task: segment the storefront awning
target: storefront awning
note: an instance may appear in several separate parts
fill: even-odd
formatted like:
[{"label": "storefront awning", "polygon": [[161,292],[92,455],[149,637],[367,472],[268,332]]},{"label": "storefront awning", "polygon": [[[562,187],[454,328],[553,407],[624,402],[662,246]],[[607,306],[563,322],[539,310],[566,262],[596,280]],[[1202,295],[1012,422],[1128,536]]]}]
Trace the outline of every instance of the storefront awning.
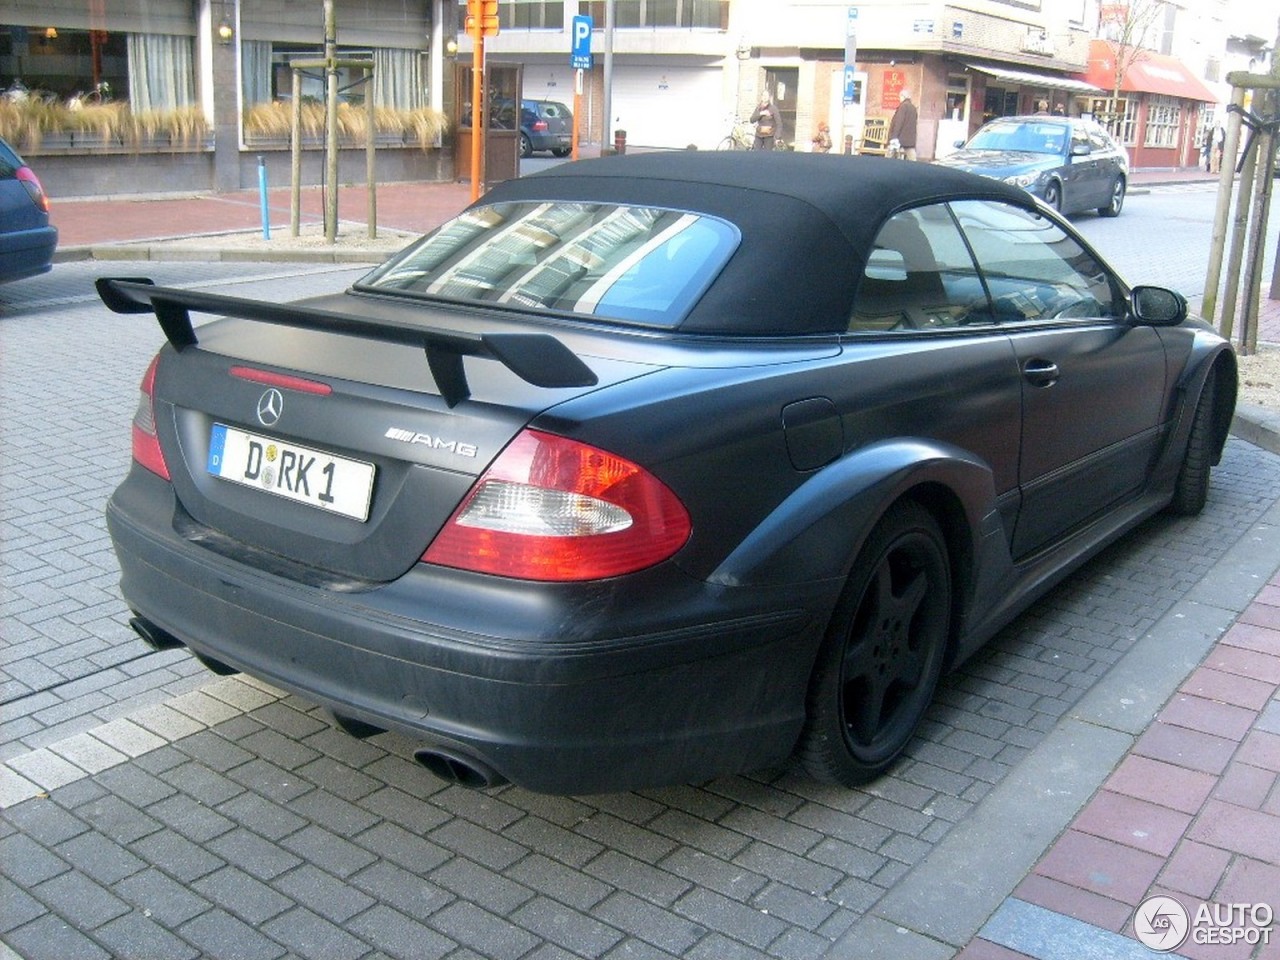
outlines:
[{"label": "storefront awning", "polygon": [[[1126,56],[1133,56],[1123,73],[1120,91],[1131,93],[1148,93],[1204,102],[1215,102],[1218,98],[1179,61],[1173,57],[1146,50],[1134,51],[1130,50]],[[1090,45],[1090,59],[1086,78],[1106,90],[1114,89],[1118,55],[1116,46],[1109,41],[1094,39]]]},{"label": "storefront awning", "polygon": [[1090,83],[1077,79],[1060,75],[1010,69],[975,63],[967,63],[968,68],[1010,83],[1083,94],[1097,95],[1102,92],[1099,88]]}]

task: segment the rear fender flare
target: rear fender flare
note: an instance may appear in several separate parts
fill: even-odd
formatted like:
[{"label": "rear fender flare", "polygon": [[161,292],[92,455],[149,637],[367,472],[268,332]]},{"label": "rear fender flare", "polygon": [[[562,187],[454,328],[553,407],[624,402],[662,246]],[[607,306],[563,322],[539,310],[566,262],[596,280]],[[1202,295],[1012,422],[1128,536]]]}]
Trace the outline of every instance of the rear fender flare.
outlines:
[{"label": "rear fender flare", "polygon": [[[795,490],[727,556],[708,579],[727,586],[771,585],[829,580],[843,582],[874,525],[892,504],[905,497],[917,497],[937,513],[956,563],[968,568],[974,558],[983,556],[983,538],[1000,530],[992,470],[984,461],[959,448],[929,439],[900,438],[861,447],[816,472]],[[962,569],[963,580],[972,583],[971,569]]]}]

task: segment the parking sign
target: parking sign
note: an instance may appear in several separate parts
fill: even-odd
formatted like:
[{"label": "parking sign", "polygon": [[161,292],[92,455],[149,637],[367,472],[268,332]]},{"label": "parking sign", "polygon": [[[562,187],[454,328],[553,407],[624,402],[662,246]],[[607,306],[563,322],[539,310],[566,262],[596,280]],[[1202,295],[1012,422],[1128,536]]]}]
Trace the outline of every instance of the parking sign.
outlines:
[{"label": "parking sign", "polygon": [[593,27],[593,21],[590,16],[580,15],[575,15],[572,20],[571,69],[592,69],[591,38]]}]

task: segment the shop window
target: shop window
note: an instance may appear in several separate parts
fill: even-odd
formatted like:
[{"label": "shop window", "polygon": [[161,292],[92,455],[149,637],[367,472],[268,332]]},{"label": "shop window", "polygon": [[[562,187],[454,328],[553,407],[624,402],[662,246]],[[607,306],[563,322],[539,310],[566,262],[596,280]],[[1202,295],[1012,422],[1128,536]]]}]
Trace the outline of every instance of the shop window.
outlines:
[{"label": "shop window", "polygon": [[51,26],[42,28],[0,24],[0,90],[10,92],[11,97],[34,96],[41,99],[84,103],[128,95],[128,42],[126,33],[97,30],[80,30]]},{"label": "shop window", "polygon": [[1172,148],[1178,146],[1179,133],[1181,121],[1181,106],[1179,101],[1174,98],[1166,96],[1153,95],[1148,98],[1147,120],[1145,129],[1144,146],[1156,148]]},{"label": "shop window", "polygon": [[1122,98],[1115,102],[1114,110],[1110,100],[1106,98],[1094,98],[1091,103],[1091,111],[1095,119],[1100,123],[1120,142],[1128,147],[1136,146],[1137,114],[1137,100]]}]

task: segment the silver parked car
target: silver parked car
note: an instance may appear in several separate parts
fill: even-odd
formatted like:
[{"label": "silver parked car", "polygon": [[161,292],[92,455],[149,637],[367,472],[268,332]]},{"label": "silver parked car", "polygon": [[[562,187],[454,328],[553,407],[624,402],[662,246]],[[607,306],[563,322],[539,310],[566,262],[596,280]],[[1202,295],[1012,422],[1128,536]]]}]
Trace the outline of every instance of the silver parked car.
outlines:
[{"label": "silver parked car", "polygon": [[1065,215],[1095,209],[1100,216],[1117,217],[1123,207],[1129,171],[1128,152],[1105,129],[1089,119],[1036,115],[997,118],[986,124],[958,151],[936,162],[1003,181],[1022,187]]}]

